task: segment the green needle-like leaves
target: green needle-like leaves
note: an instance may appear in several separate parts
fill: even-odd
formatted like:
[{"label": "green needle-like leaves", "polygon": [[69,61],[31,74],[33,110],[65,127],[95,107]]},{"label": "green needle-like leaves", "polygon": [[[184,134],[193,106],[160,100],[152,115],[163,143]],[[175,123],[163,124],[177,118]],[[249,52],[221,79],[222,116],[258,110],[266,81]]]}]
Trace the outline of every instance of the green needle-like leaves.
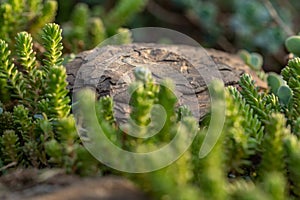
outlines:
[{"label": "green needle-like leaves", "polygon": [[48,76],[45,87],[46,87],[46,97],[48,100],[49,104],[49,108],[46,112],[49,118],[62,118],[67,117],[70,111],[70,105],[69,107],[70,100],[68,96],[67,97],[68,91],[66,88],[67,84],[66,79],[66,71],[64,67],[62,66],[52,66],[49,71]]},{"label": "green needle-like leaves", "polygon": [[33,44],[31,35],[26,32],[20,32],[22,33],[18,33],[16,39],[16,50],[18,57],[18,61],[27,73],[30,73],[36,66],[36,59],[35,54],[36,54],[33,50]]},{"label": "green needle-like leaves", "polygon": [[47,24],[43,29],[43,32],[42,37],[44,46],[46,50],[44,54],[46,58],[43,61],[45,65],[46,70],[49,70],[49,68],[55,65],[57,66],[61,65],[63,61],[62,54],[63,47],[62,44],[62,38],[61,33],[62,35],[62,31],[60,28],[57,24],[49,23],[51,24]]}]

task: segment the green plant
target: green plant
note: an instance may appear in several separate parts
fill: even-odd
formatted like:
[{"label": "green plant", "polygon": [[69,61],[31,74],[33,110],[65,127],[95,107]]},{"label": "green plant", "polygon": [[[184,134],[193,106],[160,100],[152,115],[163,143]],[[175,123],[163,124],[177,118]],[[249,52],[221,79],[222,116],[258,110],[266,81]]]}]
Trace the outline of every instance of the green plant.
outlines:
[{"label": "green plant", "polygon": [[253,176],[253,168],[256,164],[250,159],[255,157],[259,152],[259,145],[261,144],[263,136],[264,128],[261,121],[259,120],[257,115],[254,114],[254,110],[247,102],[237,89],[233,87],[228,87],[227,98],[226,102],[227,104],[227,119],[225,125],[224,131],[226,143],[226,153],[227,151],[226,161],[228,168],[228,172],[231,176],[244,175]]},{"label": "green plant", "polygon": [[[286,106],[282,105],[275,94],[259,92],[250,75],[243,75],[240,80],[241,92],[232,87],[226,88],[226,120],[221,136],[211,152],[204,158],[199,159],[198,154],[204,139],[204,133],[205,127],[198,133],[191,148],[178,160],[166,168],[153,172],[134,175],[130,174],[125,174],[137,183],[155,199],[167,198],[176,199],[205,199],[209,198],[220,199],[281,199],[297,197],[298,183],[296,178],[292,178],[286,170],[298,177],[299,173],[296,167],[298,161],[297,153],[300,148],[296,145],[290,146],[288,142],[292,137],[298,144],[298,138],[294,137],[294,130],[288,129]],[[157,101],[173,113],[167,117],[174,115],[174,102],[171,94],[160,85],[159,89],[153,85],[151,76],[147,70],[139,70],[135,73],[137,81],[131,85],[133,96],[131,101],[133,108],[131,115],[134,121],[143,127],[137,133],[144,134],[151,132],[149,124],[151,105]],[[113,139],[114,143],[132,151],[139,151],[144,152],[159,146],[158,142],[168,142],[170,138],[156,136],[156,139],[149,139],[145,142],[128,136],[124,137],[117,136],[125,132],[115,131],[114,122],[111,116],[113,112],[108,110],[105,115],[102,110],[99,121],[108,136]],[[177,121],[170,121],[171,125],[166,124],[163,135],[172,135],[172,128]],[[220,83],[215,83],[210,87],[216,92],[222,93],[223,91],[219,89]],[[133,131],[134,126],[129,122],[126,130]],[[108,104],[112,107],[111,101],[105,100],[99,101]],[[163,94],[160,101],[159,93]],[[293,77],[298,76],[294,72]]]},{"label": "green plant", "polygon": [[134,0],[118,0],[118,1],[115,7],[110,11],[105,19],[105,24],[107,28],[109,36],[110,35],[115,34],[118,29],[122,26],[132,17],[138,12],[139,12],[146,6],[147,2],[147,0],[142,0],[138,1]]},{"label": "green plant", "polygon": [[[156,85],[149,70],[142,68],[136,68],[135,73],[136,81],[129,86],[129,92],[131,95],[130,105],[132,106],[129,122],[119,127],[114,124],[115,121],[112,109],[113,105],[112,100],[108,97],[101,98],[96,104],[97,111],[98,121],[103,127],[104,134],[110,137],[119,139],[118,144],[122,144],[122,147],[134,151],[145,151],[149,148],[159,147],[164,144],[168,143],[174,137],[177,132],[177,128],[181,124],[177,121],[179,113],[179,109],[176,113],[174,106],[175,107],[177,100],[176,96],[172,93],[173,84],[167,80],[160,85]],[[156,137],[147,139],[143,141],[127,133],[135,133],[142,137],[145,134],[151,134],[157,130]],[[192,132],[194,127],[188,121],[182,125]],[[159,104],[166,111],[163,114],[160,108],[154,105]],[[164,115],[166,118],[162,127],[159,119],[163,120]],[[85,101],[81,101],[82,104],[86,106],[90,104]],[[88,99],[84,97],[85,93],[83,91],[81,99]],[[182,114],[183,120],[188,117]],[[100,110],[107,107],[106,111]],[[192,127],[186,127],[188,123]],[[122,137],[118,137],[119,134],[123,135]],[[153,122],[152,118],[156,119]],[[86,115],[88,113],[82,113]],[[87,126],[83,124],[82,126]]]},{"label": "green plant", "polygon": [[[74,53],[82,51],[87,49],[91,49],[98,45],[102,42],[108,37],[112,36],[116,34],[120,34],[119,41],[115,41],[116,44],[123,44],[131,42],[131,34],[129,30],[121,27],[122,26],[137,13],[141,11],[146,5],[147,1],[143,0],[135,1],[137,0],[119,0],[117,3],[108,13],[100,15],[92,9],[89,8],[87,4],[82,3],[76,4],[72,12],[72,16],[68,22],[63,23],[63,27],[64,31],[63,34],[65,39],[64,43],[68,50]],[[97,9],[98,7],[94,8]]]},{"label": "green plant", "polygon": [[39,31],[45,24],[53,21],[54,20],[57,8],[57,3],[53,0],[45,1],[43,4],[42,0],[5,0],[1,2],[0,11],[0,38],[4,39],[7,42],[13,45],[15,39],[16,33],[24,30],[29,31],[32,35],[36,36]]},{"label": "green plant", "polygon": [[86,4],[77,4],[74,9],[72,13],[71,21],[64,24],[63,26],[64,32],[65,44],[69,50],[76,53],[81,51],[85,49],[89,49],[94,47],[98,44],[105,39],[106,31],[103,24],[102,20],[98,17],[96,18],[91,16],[90,10]]},{"label": "green plant", "polygon": [[299,168],[298,167],[300,163],[300,145],[299,140],[296,136],[292,135],[288,137],[287,137],[284,144],[285,144],[286,153],[287,155],[287,159],[288,177],[291,184],[291,187],[294,194],[295,195],[299,198],[300,196],[299,187],[300,189],[300,184],[299,180],[300,176]]},{"label": "green plant", "polygon": [[[39,43],[41,43],[38,36],[40,33],[41,29],[46,23],[53,22],[55,19],[57,8],[59,10],[60,16],[58,20],[62,25],[63,29],[65,52],[70,53],[77,53],[87,49],[91,49],[98,45],[108,37],[119,33],[124,37],[117,43],[127,43],[131,41],[131,34],[128,29],[120,28],[137,13],[141,11],[146,5],[147,1],[145,0],[138,1],[124,0],[119,0],[117,3],[107,14],[103,12],[97,12],[99,6],[97,6],[93,9],[90,9],[87,4],[81,3],[74,5],[74,2],[65,1],[47,0],[49,1],[33,0],[4,0],[0,7],[0,37],[10,45],[10,49],[14,48],[15,38],[17,32],[26,31],[32,35],[36,39],[34,46],[39,50],[37,53],[42,54],[44,50]],[[62,16],[63,13],[71,13],[71,17],[68,15]],[[58,8],[58,2],[60,7]]]},{"label": "green plant", "polygon": [[267,74],[267,82],[271,92],[277,96],[282,106],[287,107],[289,104],[291,100],[292,96],[292,91],[289,87],[285,82],[281,76],[275,73],[270,72],[270,73]]},{"label": "green plant", "polygon": [[274,96],[268,95],[263,93],[259,93],[259,92],[258,88],[254,85],[254,82],[249,74],[243,74],[239,82],[240,85],[242,89],[241,94],[245,100],[247,104],[249,104],[252,109],[259,119],[260,120],[264,123],[268,121],[269,115],[273,110],[279,110],[278,101],[278,99]]},{"label": "green plant", "polygon": [[[205,199],[213,197],[215,199],[276,199],[297,198],[299,187],[298,183],[299,169],[296,167],[298,162],[299,141],[287,127],[286,112],[280,108],[284,107],[273,94],[267,94],[259,93],[249,75],[245,75],[241,77],[242,90],[240,92],[236,89],[232,87],[226,88],[226,119],[223,131],[219,141],[207,157],[200,159],[198,157],[198,152],[203,140],[204,134],[199,134],[196,138],[191,149],[191,167],[185,167],[188,169],[192,169],[193,177],[190,181],[190,185],[189,189],[195,192],[190,194],[199,195],[196,199]],[[147,189],[153,192],[160,193],[155,188],[159,186],[165,188],[168,183],[170,187],[177,188],[169,182],[163,181],[163,183],[150,182],[151,186],[154,191]],[[179,194],[170,189],[166,191],[170,191],[168,196],[176,199],[173,194],[179,196]],[[164,174],[159,174],[160,180],[165,180]],[[194,195],[188,198],[195,199]],[[287,169],[290,173],[285,173]],[[171,180],[170,176],[167,180]]]},{"label": "green plant", "polygon": [[[192,148],[194,182],[201,189],[200,196],[205,199],[212,196],[217,199],[274,199],[299,198],[299,168],[296,167],[299,160],[299,139],[294,135],[298,135],[297,130],[288,128],[289,113],[293,113],[292,109],[298,109],[291,106],[288,108],[290,112],[286,112],[286,105],[282,105],[272,93],[259,92],[253,81],[249,75],[242,75],[240,82],[241,90],[239,91],[233,87],[226,88],[226,119],[220,141],[206,158],[200,159],[196,156],[204,136],[197,137]],[[297,60],[293,60],[287,67],[285,71],[297,70],[299,66],[295,64]],[[297,73],[289,74],[291,79],[298,77]],[[294,92],[299,88],[290,88]]]},{"label": "green plant", "polygon": [[292,98],[292,91],[288,86],[284,85],[283,85],[278,88],[277,95],[281,104],[287,107],[289,105]]},{"label": "green plant", "polygon": [[[281,47],[286,37],[293,34],[293,28],[297,26],[291,23],[293,18],[297,18],[298,14],[294,8],[299,8],[299,3],[293,0],[286,2],[270,0],[256,0],[252,1],[242,0],[231,0],[226,2],[217,0],[210,1],[200,0],[202,1],[192,0],[187,1],[183,0],[172,0],[173,5],[177,10],[173,9],[174,12],[180,10],[192,23],[197,28],[204,34],[204,39],[202,40],[204,44],[219,46],[229,51],[235,48],[245,48],[251,51],[260,51],[267,54],[275,54]],[[223,19],[221,24],[219,19]]]},{"label": "green plant", "polygon": [[300,36],[296,35],[292,36],[291,36],[285,40],[285,46],[289,52],[293,53],[295,57],[296,56],[300,56],[300,47],[299,49],[300,41]]},{"label": "green plant", "polygon": [[[176,161],[172,165],[150,173],[133,174],[117,172],[102,166],[89,153],[82,144],[77,134],[74,117],[70,112],[70,100],[68,93],[63,57],[62,31],[57,24],[48,24],[40,31],[38,27],[46,17],[30,21],[37,26],[29,26],[28,30],[32,30],[34,34],[40,32],[41,36],[37,39],[44,49],[41,56],[35,53],[33,39],[28,32],[17,33],[13,27],[23,22],[19,14],[26,8],[20,1],[7,1],[1,7],[1,16],[10,16],[1,28],[5,29],[3,36],[6,41],[0,39],[0,168],[3,174],[8,166],[23,167],[61,167],[69,173],[78,173],[84,175],[97,174],[100,170],[125,176],[133,180],[154,199],[293,199],[300,198],[300,173],[299,169],[300,159],[300,112],[299,108],[300,90],[300,58],[291,59],[281,74],[282,78],[274,74],[269,74],[267,79],[270,89],[263,92],[256,86],[250,75],[244,74],[239,81],[240,88],[229,87],[224,90],[221,82],[213,82],[209,90],[226,99],[226,120],[220,137],[213,149],[206,157],[199,159],[199,150],[203,144],[209,120],[201,123],[200,129],[188,109],[184,106],[176,107],[177,100],[172,91],[175,87],[169,79],[157,85],[148,70],[144,68],[138,68],[135,72],[136,81],[129,87],[132,97],[130,101],[131,111],[131,121],[120,127],[114,118],[113,101],[111,97],[102,97],[95,104],[97,120],[90,126],[83,126],[82,131],[92,127],[98,122],[107,138],[119,147],[129,151],[141,153],[155,150],[169,143],[176,135],[187,136],[195,131],[197,134],[190,148]],[[145,5],[145,1],[124,1],[119,2],[103,22],[98,18],[93,18],[85,4],[80,4],[76,7],[73,19],[65,33],[69,40],[65,40],[66,44],[74,42],[74,46],[70,45],[70,50],[77,51],[92,47],[106,37],[117,32],[123,34],[123,39],[114,41],[117,44],[130,40],[130,32],[126,29],[118,29],[135,13]],[[197,2],[198,15],[208,29],[212,31],[216,18],[216,9],[211,1],[204,4]],[[270,20],[270,16],[263,12],[262,8],[253,11],[257,2],[249,3],[232,1],[239,7],[244,4],[246,13],[238,13],[242,22],[250,14],[263,14],[262,18]],[[261,56],[243,51],[242,55],[247,64],[257,71],[261,70],[262,62]],[[128,134],[130,131],[143,136],[154,133],[158,132],[155,136],[144,140]],[[195,1],[179,1],[193,9]],[[238,30],[252,32],[252,25],[246,23],[242,25],[251,30],[244,29]],[[133,163],[137,165],[152,165],[154,160],[141,163]],[[31,1],[30,8],[39,7],[38,1]],[[11,19],[10,9],[14,9],[17,19]],[[268,48],[272,49],[278,44],[270,42]],[[85,104],[90,107],[92,101],[86,98]],[[163,126],[159,123],[163,116],[166,120]],[[91,24],[96,28],[95,32],[86,25]],[[160,109],[156,104],[160,105],[165,111],[164,116]],[[115,158],[120,159],[111,152],[105,152]],[[43,10],[43,16],[53,16],[48,13]],[[262,22],[256,17],[253,23]],[[217,109],[223,105],[220,99]],[[183,128],[176,132],[180,124]],[[215,28],[216,33],[222,29]],[[134,3],[133,9],[129,3]]]},{"label": "green plant", "polygon": [[[132,152],[147,152],[160,148],[164,145],[168,144],[177,134],[185,137],[197,130],[197,122],[191,115],[187,108],[182,107],[178,109],[175,107],[177,100],[172,91],[173,86],[171,82],[167,80],[163,81],[160,85],[156,85],[149,70],[145,68],[136,68],[135,72],[136,81],[129,86],[129,92],[132,94],[130,104],[132,106],[131,115],[131,120],[120,128],[114,125],[113,114],[111,110],[112,102],[108,97],[101,98],[96,104],[98,120],[103,132],[116,145],[123,148],[128,149]],[[201,192],[207,196],[214,194],[219,200],[226,196],[226,192],[222,180],[226,181],[225,176],[221,168],[221,159],[217,163],[218,157],[223,152],[219,149],[214,151],[206,160],[199,161],[198,154],[193,154],[189,151],[185,152],[176,162],[169,166],[159,170],[150,173],[134,174],[125,174],[137,183],[155,199],[167,198],[174,199],[199,199]],[[90,91],[83,91],[79,96],[79,103],[82,107],[82,114],[87,117],[90,117],[86,108],[93,103],[89,99]],[[199,190],[193,183],[193,161],[197,162],[198,167],[201,165],[206,167],[200,174],[204,176],[199,178],[201,187]],[[135,138],[127,133],[137,132],[140,137],[146,134],[150,134],[154,131],[158,131],[155,136],[144,140]],[[218,82],[210,87],[220,96],[224,95],[222,83]],[[160,126],[161,112],[154,105],[159,104],[165,111],[165,122],[162,128],[157,130]],[[97,130],[97,125],[91,122],[93,120],[87,120],[83,127],[87,127],[89,131]],[[155,158],[158,160],[147,160],[143,163],[136,162],[136,165],[149,165],[153,162],[156,162],[163,158]],[[195,150],[200,146],[201,140],[196,139]],[[225,193],[212,193],[221,187]],[[105,104],[109,108],[105,111],[97,109],[106,107]],[[180,142],[172,148],[176,149],[180,147]],[[213,162],[215,167],[211,168]],[[219,141],[218,146],[222,146]],[[135,124],[139,125],[138,128]]]},{"label": "green plant", "polygon": [[81,163],[80,171],[77,173],[86,173],[91,167],[86,166],[92,162],[93,158],[80,160],[77,156],[77,152],[83,153],[85,149],[80,145],[75,127],[75,122],[70,112],[70,100],[68,94],[65,68],[61,65],[63,61],[62,56],[62,43],[61,30],[57,24],[47,24],[42,30],[41,39],[45,49],[43,60],[37,60],[35,51],[33,49],[33,41],[31,35],[26,32],[21,32],[17,34],[15,41],[15,46],[17,58],[15,63],[11,58],[8,45],[5,41],[0,40],[1,51],[0,56],[0,77],[3,89],[1,99],[2,102],[1,107],[4,111],[0,115],[3,122],[0,127],[0,138],[1,136],[0,148],[3,153],[1,159],[4,165],[13,162],[17,165],[24,166],[45,167],[53,165],[63,167],[69,172],[74,172],[79,169],[78,164]]},{"label": "green plant", "polygon": [[[289,129],[286,128],[286,120],[283,114],[273,113],[272,114],[266,126],[266,133],[264,136],[261,147],[263,148],[262,151],[262,162],[260,163],[259,170],[259,174],[261,178],[262,178],[272,172],[278,172],[284,175],[284,164],[282,161],[284,158],[284,150],[283,141],[284,137],[285,137],[290,134]],[[276,156],[276,159],[273,158]]]},{"label": "green plant", "polygon": [[292,96],[289,101],[288,106],[288,111],[287,116],[289,124],[290,124],[295,128],[297,127],[297,123],[296,123],[299,117],[300,111],[300,106],[299,108],[300,103],[299,101],[300,93],[300,89],[299,91],[300,85],[299,77],[300,73],[300,58],[294,58],[288,62],[288,65],[283,69],[281,73],[284,79],[291,90]]},{"label": "green plant", "polygon": [[267,77],[266,73],[263,71],[262,66],[263,68],[263,56],[258,53],[254,53],[256,52],[251,53],[246,50],[239,50],[238,54],[240,57],[244,62],[247,65],[253,70],[255,71],[259,78],[263,80],[264,82],[267,78]]},{"label": "green plant", "polygon": [[256,71],[258,71],[262,69],[263,63],[263,59],[261,55],[257,53],[249,53],[249,52],[245,50],[241,50],[240,52],[239,50],[239,54],[240,56],[247,65],[251,67],[250,68]]},{"label": "green plant", "polygon": [[[226,177],[226,171],[223,169],[227,167],[225,163],[226,157],[225,159],[224,148],[222,141],[224,138],[224,134],[223,131],[218,141],[215,145],[210,153],[206,157],[199,159],[199,150],[204,140],[205,127],[197,136],[194,141],[191,148],[192,156],[192,167],[194,176],[192,182],[195,186],[199,187],[201,192],[200,195],[201,199],[213,198],[216,199],[228,199],[228,193],[225,187],[227,182]],[[210,91],[218,93],[218,96],[222,98],[219,99],[224,99],[224,93],[222,83],[218,82],[213,83],[215,84],[210,85],[211,89]],[[219,192],[213,192],[217,190]]]},{"label": "green plant", "polygon": [[[276,197],[270,194],[278,193],[277,198],[284,199],[288,192],[292,192],[292,196],[298,197],[296,190],[300,189],[295,180],[300,170],[294,168],[298,158],[293,152],[297,152],[299,149],[297,145],[299,139],[294,135],[298,135],[298,129],[294,128],[296,125],[289,129],[288,124],[297,124],[297,116],[296,112],[298,107],[295,105],[298,101],[294,99],[295,92],[297,95],[298,87],[294,87],[299,83],[298,74],[293,71],[299,70],[298,59],[296,58],[289,62],[288,66],[282,71],[282,75],[287,82],[288,87],[284,86],[278,87],[285,87],[292,91],[293,99],[286,102],[286,104],[280,104],[279,101],[273,98],[273,94],[259,93],[248,75],[242,75],[240,83],[242,90],[239,92],[231,87],[229,90],[238,104],[230,108],[231,103],[227,101],[228,113],[236,113],[241,116],[235,119],[232,115],[228,120],[233,120],[234,124],[230,126],[236,133],[240,129],[247,127],[248,119],[246,124],[243,124],[243,119],[246,119],[246,113],[258,118],[261,122],[262,137],[255,137],[250,139],[252,146],[249,146],[252,151],[248,160],[253,163],[250,165],[243,165],[251,171],[250,176],[252,181],[258,185],[262,185],[266,196],[262,199],[273,199]],[[243,100],[246,105],[250,106],[250,112],[245,113],[246,109],[240,105]],[[242,198],[243,192],[233,189],[232,192]],[[278,178],[278,182],[271,181],[270,176],[274,176]],[[225,132],[233,132],[225,126]],[[240,132],[248,135],[246,129]],[[251,187],[247,184],[241,187],[245,188]],[[285,90],[276,94],[284,94]],[[234,139],[235,142],[240,141],[241,137],[238,137],[240,140]],[[258,190],[251,186],[253,191]],[[235,155],[240,151],[235,150]],[[295,177],[290,177],[291,172]],[[285,95],[290,96],[289,91]],[[234,185],[239,188],[242,185]],[[254,198],[261,198],[265,195],[261,194],[261,197]],[[295,118],[290,119],[294,114]],[[226,142],[227,147],[230,143]],[[258,192],[256,195],[262,192]]]},{"label": "green plant", "polygon": [[283,80],[278,74],[270,72],[269,74],[268,72],[267,81],[268,85],[270,88],[272,93],[276,94],[278,93],[278,89],[283,85],[284,85],[284,81]]}]

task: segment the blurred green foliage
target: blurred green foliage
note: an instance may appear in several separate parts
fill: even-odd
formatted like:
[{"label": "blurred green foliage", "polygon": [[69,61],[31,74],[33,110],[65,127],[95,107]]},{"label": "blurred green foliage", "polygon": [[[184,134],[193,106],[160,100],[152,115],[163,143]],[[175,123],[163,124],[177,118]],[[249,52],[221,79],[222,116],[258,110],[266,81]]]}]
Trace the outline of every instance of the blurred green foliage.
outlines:
[{"label": "blurred green foliage", "polygon": [[293,35],[286,39],[285,44],[286,47],[288,51],[294,54],[294,56],[295,56],[299,57],[300,55],[300,36],[298,35]]},{"label": "blurred green foliage", "polygon": [[[191,35],[198,40],[202,45],[222,49],[226,51],[235,52],[239,49],[246,49],[253,52],[258,52],[262,54],[268,59],[265,67],[268,71],[273,70],[279,72],[278,68],[287,62],[284,59],[284,42],[287,37],[295,34],[300,28],[297,22],[300,14],[296,11],[300,9],[299,1],[293,0],[254,0],[250,1],[246,0],[230,0],[228,1],[214,0],[209,1],[205,0],[165,0],[161,2],[155,1],[162,8],[173,14],[177,14],[178,19],[186,19],[176,24],[177,29]],[[165,17],[161,16],[160,20],[164,21]],[[195,29],[189,29],[189,26],[193,27]],[[164,24],[171,24],[166,21]],[[180,26],[185,27],[180,30]],[[191,32],[185,32],[186,29]]]},{"label": "blurred green foliage", "polygon": [[[234,34],[234,38],[227,38],[230,39],[234,39],[234,43],[239,47],[246,48],[249,50],[256,50],[253,48],[258,47],[264,49],[271,53],[276,52],[286,37],[286,31],[275,21],[264,3],[265,1],[260,1],[256,0],[252,1],[242,0],[234,0],[223,2],[223,3],[217,0],[210,1],[200,0],[202,1],[192,0],[187,1],[181,0],[171,0],[176,4],[183,7],[189,13],[195,17],[203,28],[207,29],[207,33],[212,34],[217,38],[221,35],[228,37],[230,33]],[[280,5],[275,1],[270,2],[286,25],[290,28],[292,20],[288,7]],[[220,24],[219,19],[223,19]],[[218,41],[210,41],[214,43]]]},{"label": "blurred green foliage", "polygon": [[261,55],[257,53],[249,53],[249,52],[245,50],[241,50],[240,52],[239,50],[239,54],[240,56],[247,65],[252,69],[256,71],[260,71],[262,69],[263,63],[263,59]]},{"label": "blurred green foliage", "polygon": [[17,33],[21,31],[29,31],[32,35],[36,35],[46,23],[52,22],[55,18],[56,13],[57,9],[57,2],[54,0],[48,0],[43,2],[42,0],[1,0],[0,11],[0,38],[5,39],[9,43],[13,42]]},{"label": "blurred green foliage", "polygon": [[[270,92],[260,90],[250,75],[246,74],[242,75],[239,83],[240,89],[230,86],[224,90],[221,82],[214,82],[209,86],[212,92],[217,93],[219,98],[225,95],[226,103],[226,118],[222,134],[211,152],[205,158],[199,158],[199,150],[203,144],[208,122],[203,123],[191,147],[178,160],[168,167],[150,173],[134,174],[123,174],[133,180],[154,199],[187,199],[191,200],[206,199],[290,199],[299,198],[299,169],[297,165],[300,161],[299,155],[300,150],[299,129],[299,86],[300,80],[298,79],[300,66],[299,57],[289,61],[289,62],[282,72],[282,76],[286,84],[279,86],[277,93],[271,93],[275,90],[271,84],[275,81],[270,81]],[[154,147],[160,147],[160,143],[169,142],[172,137],[173,130],[177,123],[178,117],[172,117],[180,114],[180,109],[175,111],[174,107],[176,102],[172,94],[160,86],[154,85],[151,73],[145,69],[138,69],[135,71],[136,81],[129,87],[135,89],[131,103],[133,107],[131,114],[132,120],[141,126],[137,128],[130,121],[124,130],[132,132],[138,130],[138,134],[147,134],[153,130],[149,119],[151,108],[155,102],[161,105],[171,114],[167,114],[167,122],[161,132],[152,138],[145,141],[130,136],[120,137],[120,132],[113,121],[112,101],[108,96],[99,100],[98,120],[106,134],[116,145],[134,152],[153,150]],[[186,115],[180,120],[190,119],[191,112],[185,111]],[[289,89],[290,93],[280,92],[280,88],[284,86]],[[289,97],[289,101],[281,102],[281,96]],[[278,78],[280,83],[284,81],[270,73],[269,77]],[[187,131],[191,131],[193,125],[189,123]],[[83,95],[82,99],[88,100],[88,96]],[[84,101],[83,103],[88,105],[92,103]],[[218,103],[218,108],[222,105]]]},{"label": "blurred green foliage", "polygon": [[[38,35],[42,27],[47,23],[55,21],[62,25],[64,38],[63,43],[65,47],[64,52],[67,53],[76,53],[93,48],[98,45],[108,37],[120,33],[124,35],[124,40],[117,42],[122,43],[126,43],[131,41],[131,36],[129,32],[122,28],[127,22],[131,20],[133,16],[142,11],[147,4],[147,0],[120,0],[109,3],[108,1],[97,1],[92,2],[88,1],[80,3],[73,1],[62,1],[50,0],[46,1],[38,0],[0,0],[0,37],[6,40],[10,46],[10,48],[14,48],[14,42],[16,34],[21,31],[26,31],[30,33],[32,37],[37,39],[35,42],[35,46],[39,51],[43,51],[43,48],[40,48]],[[109,4],[107,8],[102,4]]]},{"label": "blurred green foliage", "polygon": [[[85,1],[85,3],[79,3],[75,4],[70,1],[59,1],[59,8],[61,8],[58,13],[58,21],[62,23],[65,46],[69,52],[76,53],[80,52],[84,50],[91,49],[103,42],[106,38],[120,33],[124,35],[123,40],[118,42],[121,44],[127,43],[131,41],[131,36],[129,32],[124,30],[126,28],[120,28],[123,26],[135,15],[143,10],[147,3],[147,0],[119,0],[111,7],[105,10],[105,6],[101,7],[101,1],[95,5],[96,2]],[[94,5],[93,7],[89,7],[89,5]],[[65,11],[69,9],[69,13]]]}]

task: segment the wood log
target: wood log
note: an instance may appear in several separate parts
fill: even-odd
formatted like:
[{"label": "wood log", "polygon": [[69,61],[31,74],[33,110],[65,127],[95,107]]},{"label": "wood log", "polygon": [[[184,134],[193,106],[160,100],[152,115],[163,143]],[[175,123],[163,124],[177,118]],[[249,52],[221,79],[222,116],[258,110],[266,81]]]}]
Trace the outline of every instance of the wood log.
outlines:
[{"label": "wood log", "polygon": [[[66,66],[70,91],[73,92],[85,86],[93,87],[97,93],[99,97],[109,95],[114,98],[115,106],[115,115],[118,120],[125,121],[128,117],[130,110],[128,103],[130,96],[127,90],[130,83],[134,80],[133,73],[134,68],[140,66],[145,66],[151,69],[153,77],[159,81],[168,77],[174,79],[176,85],[175,92],[178,98],[180,104],[187,104],[193,113],[199,112],[200,119],[206,114],[210,100],[207,85],[212,77],[221,78],[224,82],[225,86],[231,85],[236,86],[241,75],[245,73],[251,74],[259,87],[266,88],[266,84],[257,77],[256,73],[249,68],[238,56],[219,51],[212,49],[205,49],[198,47],[183,45],[173,45],[142,43],[135,43],[127,45],[111,45],[86,51],[78,54],[74,60],[70,62]],[[195,95],[198,100],[195,104]]]}]

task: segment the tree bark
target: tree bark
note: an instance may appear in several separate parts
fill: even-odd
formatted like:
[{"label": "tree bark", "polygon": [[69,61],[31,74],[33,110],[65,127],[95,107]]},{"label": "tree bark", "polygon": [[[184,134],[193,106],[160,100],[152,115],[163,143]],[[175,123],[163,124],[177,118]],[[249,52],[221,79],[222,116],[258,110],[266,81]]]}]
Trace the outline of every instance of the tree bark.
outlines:
[{"label": "tree bark", "polygon": [[[175,93],[178,98],[179,104],[188,104],[192,112],[199,112],[200,120],[207,112],[209,101],[209,94],[207,90],[207,85],[214,77],[222,79],[225,86],[237,86],[240,76],[245,73],[251,74],[259,87],[266,88],[265,83],[259,79],[256,75],[238,56],[219,51],[212,49],[205,49],[198,47],[183,45],[172,45],[135,43],[134,44],[115,46],[107,46],[95,49],[78,54],[74,60],[67,64],[66,68],[68,76],[69,90],[73,92],[82,87],[87,86],[94,88],[99,97],[109,95],[114,98],[115,106],[115,114],[118,119],[122,121],[128,118],[129,110],[128,102],[130,97],[127,90],[129,85],[134,79],[132,71],[136,67],[141,66],[148,67],[151,71],[153,76],[158,82],[168,77],[172,79],[175,83]],[[196,105],[194,101],[195,94],[198,101]]]}]

